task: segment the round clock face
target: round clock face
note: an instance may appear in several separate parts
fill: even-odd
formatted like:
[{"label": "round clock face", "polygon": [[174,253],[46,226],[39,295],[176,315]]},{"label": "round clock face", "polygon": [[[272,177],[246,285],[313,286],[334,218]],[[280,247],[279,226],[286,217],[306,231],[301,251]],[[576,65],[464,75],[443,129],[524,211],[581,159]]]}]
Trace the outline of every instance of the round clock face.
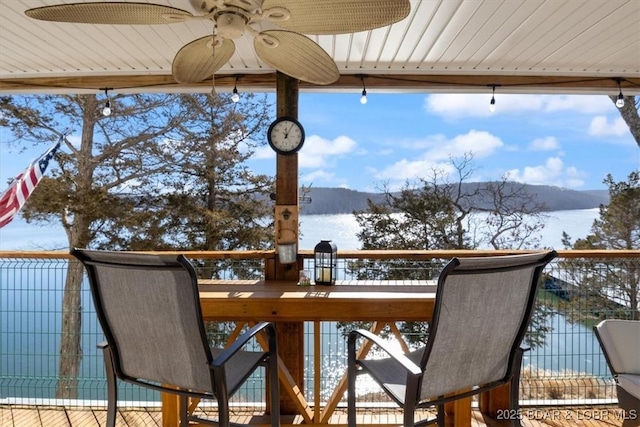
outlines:
[{"label": "round clock face", "polygon": [[270,145],[275,151],[281,154],[292,154],[297,152],[303,145],[305,137],[302,125],[295,119],[286,117],[282,117],[275,120],[268,129],[267,138]]}]

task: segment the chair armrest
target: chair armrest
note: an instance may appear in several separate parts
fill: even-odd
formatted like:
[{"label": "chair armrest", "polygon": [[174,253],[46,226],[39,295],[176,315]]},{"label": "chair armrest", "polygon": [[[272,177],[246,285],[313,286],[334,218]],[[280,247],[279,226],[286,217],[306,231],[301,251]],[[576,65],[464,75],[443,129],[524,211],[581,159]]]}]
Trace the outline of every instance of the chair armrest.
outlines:
[{"label": "chair armrest", "polygon": [[[212,368],[216,368],[221,366],[228,362],[228,360],[242,348],[246,345],[248,341],[260,332],[266,329],[270,338],[275,337],[275,328],[273,324],[269,322],[261,322],[254,326],[244,333],[233,342],[233,344],[220,353],[217,358],[214,359],[212,363]],[[272,351],[271,344],[269,350]]]},{"label": "chair armrest", "polygon": [[366,330],[361,329],[350,332],[348,340],[350,344],[349,348],[355,348],[355,341],[359,335],[375,344],[388,354],[399,363],[411,374],[416,376],[422,374],[422,369],[413,362],[402,353],[393,348],[385,341],[381,337]]}]

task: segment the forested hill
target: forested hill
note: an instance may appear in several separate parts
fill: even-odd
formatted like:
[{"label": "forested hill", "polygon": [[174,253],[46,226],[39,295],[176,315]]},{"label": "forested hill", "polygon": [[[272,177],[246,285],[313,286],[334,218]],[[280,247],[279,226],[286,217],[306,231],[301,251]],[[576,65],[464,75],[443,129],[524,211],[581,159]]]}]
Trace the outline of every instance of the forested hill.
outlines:
[{"label": "forested hill", "polygon": [[[301,203],[301,214],[327,214],[350,213],[366,209],[368,199],[378,202],[382,200],[382,194],[376,193],[361,192],[342,188],[316,188],[312,187],[307,195],[312,199],[310,204]],[[560,187],[527,185],[526,189],[529,194],[536,194],[539,202],[544,204],[550,211],[597,208],[602,204],[607,204],[609,199],[608,191],[604,190],[580,191],[565,189]],[[471,187],[479,185],[478,183],[467,183],[462,185]],[[466,190],[471,191],[472,187]]]}]

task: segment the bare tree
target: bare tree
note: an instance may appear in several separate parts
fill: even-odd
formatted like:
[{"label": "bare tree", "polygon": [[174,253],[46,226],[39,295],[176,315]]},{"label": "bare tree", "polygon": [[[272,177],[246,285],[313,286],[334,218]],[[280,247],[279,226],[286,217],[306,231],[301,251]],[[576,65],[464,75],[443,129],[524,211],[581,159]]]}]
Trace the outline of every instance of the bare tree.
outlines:
[{"label": "bare tree", "polygon": [[[474,171],[471,154],[466,154],[459,159],[450,158],[453,173],[445,174],[443,170],[433,169],[426,178],[417,179],[416,184],[406,183],[401,190],[394,192],[384,185],[384,199],[379,204],[369,200],[367,210],[353,213],[360,227],[358,235],[364,249],[434,250],[439,249],[475,249],[489,246],[495,249],[518,249],[538,246],[545,217],[545,206],[521,184],[508,181],[508,175],[498,182],[478,183],[470,182]],[[444,261],[436,260],[415,265],[405,260],[383,260],[379,261],[356,261],[349,265],[350,272],[360,279],[432,279],[438,276]],[[532,320],[535,331],[527,335],[527,343],[533,346],[541,344],[547,331],[546,320],[550,313],[545,307],[538,307]],[[399,327],[409,341],[420,339],[429,329],[424,322],[403,322]]]},{"label": "bare tree", "polygon": [[354,213],[361,229],[358,235],[365,249],[389,248],[400,249],[475,249],[489,246],[495,249],[517,249],[537,247],[540,241],[540,232],[544,226],[546,206],[538,201],[536,195],[528,193],[525,184],[508,181],[508,174],[499,181],[478,183],[470,182],[474,172],[472,155],[467,154],[458,159],[450,158],[453,173],[445,174],[443,170],[432,169],[427,178],[419,178],[415,184],[408,183],[399,191],[393,192],[387,186],[383,186],[384,200],[379,204],[369,201],[367,210]]}]

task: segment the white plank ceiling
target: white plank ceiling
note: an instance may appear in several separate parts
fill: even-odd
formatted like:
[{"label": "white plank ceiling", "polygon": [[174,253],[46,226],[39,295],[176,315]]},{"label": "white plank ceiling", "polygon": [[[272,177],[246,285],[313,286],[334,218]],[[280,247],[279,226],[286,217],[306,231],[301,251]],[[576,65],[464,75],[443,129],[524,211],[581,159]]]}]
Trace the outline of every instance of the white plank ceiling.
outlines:
[{"label": "white plank ceiling", "polygon": [[[459,91],[486,90],[488,84],[502,84],[508,92],[602,92],[617,93],[617,79],[621,79],[627,94],[640,93],[640,0],[412,0],[410,16],[392,26],[362,33],[332,36],[309,36],[324,48],[335,61],[342,76],[332,87],[302,87],[309,90],[339,90],[358,87],[361,75],[366,76],[367,86],[385,87],[390,90]],[[109,85],[132,91],[163,90],[202,90],[205,85],[174,85],[171,76],[171,63],[177,51],[185,44],[211,33],[211,21],[193,21],[168,25],[122,26],[56,23],[33,20],[24,15],[25,9],[52,4],[82,2],[78,0],[0,0],[0,93],[86,91]],[[275,70],[259,60],[254,51],[250,35],[236,41],[236,51],[232,58],[215,76],[222,85],[232,85],[236,77],[255,87],[272,86]],[[187,0],[155,0],[152,2],[192,11]],[[259,28],[265,29],[272,24],[264,23]]]}]

